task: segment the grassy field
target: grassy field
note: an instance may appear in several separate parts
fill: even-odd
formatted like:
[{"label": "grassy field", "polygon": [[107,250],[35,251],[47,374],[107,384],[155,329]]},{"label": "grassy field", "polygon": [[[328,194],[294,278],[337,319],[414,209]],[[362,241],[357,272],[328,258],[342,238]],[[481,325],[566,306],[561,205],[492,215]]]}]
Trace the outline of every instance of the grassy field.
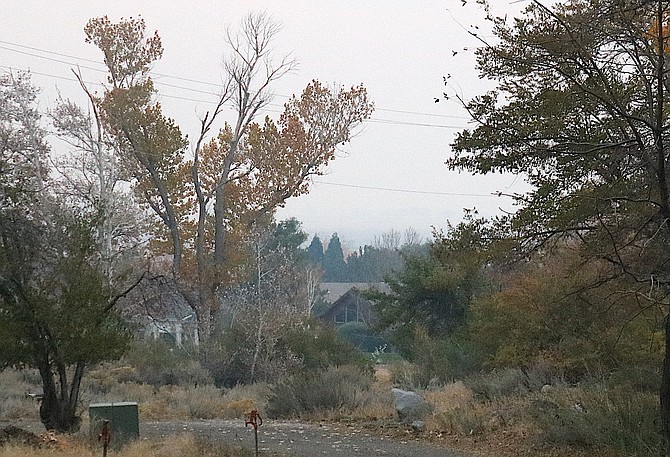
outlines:
[{"label": "grassy field", "polygon": [[[377,367],[374,382],[367,388],[352,384],[351,376],[339,376],[337,371],[322,378],[322,390],[328,392],[357,391],[353,401],[345,406],[309,409],[289,417],[306,421],[318,420],[365,423],[372,432],[389,433],[388,425],[396,421],[390,391],[393,386],[418,390],[433,409],[425,416],[426,431],[415,438],[442,443],[446,446],[472,451],[477,455],[506,456],[660,456],[660,436],[657,424],[658,411],[657,396],[651,389],[620,385],[612,386],[600,383],[573,385],[557,380],[544,384],[529,379],[532,373],[511,370],[483,377],[420,389],[412,386],[407,366]],[[259,409],[265,418],[272,387],[262,384],[221,390],[211,385],[153,386],[115,380],[113,369],[106,367],[102,372],[91,372],[82,395],[82,405],[102,401],[135,401],[139,403],[141,420],[238,419],[251,409]],[[36,373],[6,370],[0,373],[0,420],[6,423],[38,420],[38,404],[25,393],[40,390]],[[162,443],[136,442],[123,451],[123,457],[193,455],[246,456],[244,449],[217,449],[215,454],[210,453],[212,446],[206,446],[191,437],[183,436]],[[7,446],[0,448],[0,457],[36,455],[86,456],[100,451],[89,449],[80,437],[61,439],[66,444],[55,449],[38,450]],[[318,392],[300,392],[302,402],[322,401]],[[406,437],[407,428],[395,427],[400,438]],[[83,406],[84,425],[81,434],[88,430],[86,412]]]}]

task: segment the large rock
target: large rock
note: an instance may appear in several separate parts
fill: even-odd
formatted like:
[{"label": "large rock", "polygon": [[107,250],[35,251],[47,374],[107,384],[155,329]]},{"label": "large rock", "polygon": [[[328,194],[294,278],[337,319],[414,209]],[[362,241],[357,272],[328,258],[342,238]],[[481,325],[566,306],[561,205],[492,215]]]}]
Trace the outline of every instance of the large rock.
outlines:
[{"label": "large rock", "polygon": [[393,388],[392,391],[395,402],[395,408],[401,421],[405,422],[409,422],[420,419],[426,413],[430,410],[429,405],[425,402],[421,396],[414,392]]}]

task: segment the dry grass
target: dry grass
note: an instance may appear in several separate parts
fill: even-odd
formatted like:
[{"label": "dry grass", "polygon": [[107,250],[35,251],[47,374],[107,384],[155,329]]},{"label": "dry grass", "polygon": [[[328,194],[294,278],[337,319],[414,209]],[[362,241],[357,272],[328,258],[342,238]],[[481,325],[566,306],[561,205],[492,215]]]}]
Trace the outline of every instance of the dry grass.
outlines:
[{"label": "dry grass", "polygon": [[75,446],[65,449],[55,450],[47,448],[41,449],[36,449],[31,447],[12,445],[8,445],[0,448],[0,457],[72,457],[90,457],[99,456],[100,453],[84,446]]},{"label": "dry grass", "polygon": [[428,391],[421,393],[434,410],[426,420],[428,438],[443,440],[454,446],[477,451],[484,455],[507,456],[618,456],[630,455],[643,456],[657,456],[659,451],[659,437],[656,425],[656,397],[654,393],[612,391],[600,386],[581,387],[577,386],[557,385],[544,392],[532,392],[497,397],[493,400],[477,397],[464,383],[456,382],[437,390]]},{"label": "dry grass", "polygon": [[[86,378],[80,395],[81,411],[84,421],[87,421],[87,407],[91,403],[129,401],[138,403],[141,420],[155,421],[160,420],[215,419],[239,419],[247,412],[254,409],[264,412],[270,388],[264,384],[237,387],[230,389],[219,389],[212,385],[194,385],[154,387],[150,385],[131,382],[119,382],[114,380],[120,371],[125,371],[124,366],[104,373],[93,371],[91,379]],[[39,393],[42,389],[39,379],[31,370],[21,371],[8,369],[0,372],[0,421],[8,422],[25,420],[32,421],[39,421],[39,403],[34,399],[27,396],[28,392]]]},{"label": "dry grass", "polygon": [[465,407],[473,401],[473,392],[465,386],[461,380],[453,383],[449,384],[438,390],[432,390],[425,392],[423,396],[426,401],[431,404],[436,411],[448,411],[460,407]]},{"label": "dry grass", "polygon": [[[180,457],[184,456],[195,457],[251,457],[254,453],[247,449],[227,446],[201,441],[188,434],[184,434],[155,441],[142,440],[133,442],[120,451],[109,454],[118,457]],[[11,445],[0,447],[0,457],[96,457],[101,454],[100,447],[93,448],[83,441],[72,441],[64,445],[39,448]],[[272,457],[280,455],[272,452]]]},{"label": "dry grass", "polygon": [[261,385],[235,388],[227,390],[217,388],[211,385],[197,386],[165,386],[158,388],[130,383],[119,385],[103,396],[95,398],[95,401],[133,401],[138,402],[142,420],[206,419],[235,419],[240,418],[247,412],[253,409],[263,410],[266,403],[268,392],[267,386]]},{"label": "dry grass", "polygon": [[[609,390],[602,386],[571,386],[559,383],[546,391],[511,389],[487,389],[501,394],[482,396],[460,381],[420,392],[433,409],[425,419],[426,429],[425,438],[444,441],[446,445],[472,450],[482,455],[509,456],[616,456],[625,455],[650,456],[658,454],[657,412],[657,394],[629,389]],[[134,401],[139,403],[141,420],[238,419],[251,409],[258,409],[265,418],[269,389],[267,385],[240,386],[232,389],[219,389],[211,385],[155,387],[128,382],[110,382],[103,376],[86,385],[81,402]],[[315,414],[303,413],[300,418],[304,420],[357,421],[378,421],[382,424],[394,421],[395,415],[392,396],[393,372],[383,366],[377,368],[372,386],[359,392],[355,409],[340,408]],[[0,421],[38,420],[38,403],[26,397],[25,392],[40,392],[39,380],[33,371],[0,371]],[[160,443],[137,442],[128,447],[122,455],[137,456],[208,455],[195,448],[200,445],[184,435],[165,447]],[[62,449],[30,450],[14,447],[0,448],[0,457],[49,456],[87,456],[91,453],[87,446],[74,442]],[[489,379],[488,384],[501,383],[505,380]]]},{"label": "dry grass", "polygon": [[38,404],[36,400],[26,395],[29,393],[37,393],[42,391],[41,385],[34,383],[40,379],[35,377],[34,373],[26,371],[24,372],[8,369],[0,372],[0,420],[7,421],[35,418],[38,412]]}]

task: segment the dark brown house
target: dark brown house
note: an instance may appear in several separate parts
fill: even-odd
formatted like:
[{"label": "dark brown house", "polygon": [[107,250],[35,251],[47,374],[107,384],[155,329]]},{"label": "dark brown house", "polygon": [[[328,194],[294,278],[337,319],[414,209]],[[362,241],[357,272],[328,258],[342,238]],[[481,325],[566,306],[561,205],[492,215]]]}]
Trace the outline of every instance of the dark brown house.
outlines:
[{"label": "dark brown house", "polygon": [[320,319],[333,326],[338,326],[346,323],[355,322],[362,322],[368,325],[372,325],[379,320],[374,310],[373,303],[365,298],[361,294],[361,290],[375,289],[385,292],[389,291],[388,286],[383,283],[368,284],[338,283],[323,283],[322,288],[327,291],[327,297],[332,297],[332,291],[328,289],[329,285],[333,290],[347,290],[334,300],[324,313],[320,315]]}]

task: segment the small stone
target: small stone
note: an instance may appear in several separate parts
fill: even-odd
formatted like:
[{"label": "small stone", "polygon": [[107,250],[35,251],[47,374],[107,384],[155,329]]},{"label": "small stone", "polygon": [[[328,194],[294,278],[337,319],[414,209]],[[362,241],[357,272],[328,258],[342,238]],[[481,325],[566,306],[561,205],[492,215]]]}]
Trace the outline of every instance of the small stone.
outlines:
[{"label": "small stone", "polygon": [[425,430],[425,422],[420,420],[416,420],[411,423],[411,427],[414,432],[419,433],[424,432]]}]

